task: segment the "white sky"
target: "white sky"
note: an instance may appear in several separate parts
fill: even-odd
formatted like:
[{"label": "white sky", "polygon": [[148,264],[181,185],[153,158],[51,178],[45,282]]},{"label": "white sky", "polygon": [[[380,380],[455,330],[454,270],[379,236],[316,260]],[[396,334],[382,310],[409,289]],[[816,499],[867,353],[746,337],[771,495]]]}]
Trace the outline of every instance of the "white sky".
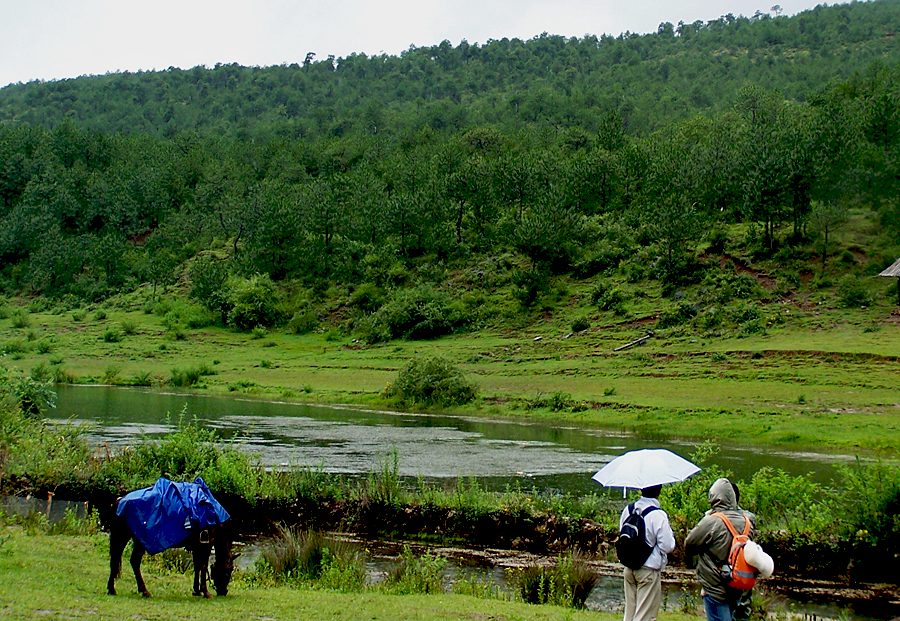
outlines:
[{"label": "white sky", "polygon": [[528,39],[545,32],[567,36],[654,32],[661,22],[711,20],[728,13],[749,16],[778,4],[788,16],[823,3],[811,0],[510,0],[0,0],[0,86],[37,79],[47,80],[120,71],[150,70],[234,62],[247,66],[265,66],[302,61],[311,50],[319,61],[332,54],[339,58],[355,52],[396,55],[410,47],[434,45],[446,39],[455,46],[465,38],[471,45],[505,37]]}]

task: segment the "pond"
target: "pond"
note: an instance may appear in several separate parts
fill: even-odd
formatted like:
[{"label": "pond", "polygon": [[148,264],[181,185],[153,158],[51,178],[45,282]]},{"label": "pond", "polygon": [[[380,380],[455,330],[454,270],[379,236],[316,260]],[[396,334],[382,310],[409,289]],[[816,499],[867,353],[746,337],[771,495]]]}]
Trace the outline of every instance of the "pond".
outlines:
[{"label": "pond", "polygon": [[[143,437],[160,437],[176,428],[181,413],[232,438],[236,446],[253,454],[263,465],[274,468],[310,467],[350,475],[373,472],[391,451],[397,453],[401,476],[443,479],[473,476],[492,489],[509,485],[581,493],[598,489],[590,476],[615,456],[629,450],[653,446],[668,448],[688,458],[696,445],[690,442],[662,441],[575,426],[455,416],[387,412],[215,396],[208,396],[100,386],[59,386],[57,407],[51,417],[76,423],[93,423],[87,437],[92,443],[129,444]],[[714,461],[742,479],[764,466],[773,466],[794,474],[809,474],[823,483],[831,479],[835,462],[850,460],[849,456],[778,451],[756,447],[723,446]]]}]

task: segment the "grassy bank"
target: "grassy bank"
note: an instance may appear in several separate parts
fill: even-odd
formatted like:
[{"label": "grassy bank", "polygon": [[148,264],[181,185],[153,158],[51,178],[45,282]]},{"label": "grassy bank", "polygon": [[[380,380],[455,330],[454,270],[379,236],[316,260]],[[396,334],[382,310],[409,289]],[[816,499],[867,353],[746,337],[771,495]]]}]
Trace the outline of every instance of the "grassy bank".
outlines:
[{"label": "grassy bank", "polygon": [[702,438],[786,448],[807,448],[896,455],[900,418],[895,379],[900,363],[900,327],[887,306],[852,311],[814,307],[787,307],[768,312],[768,327],[760,333],[706,338],[677,328],[659,331],[642,346],[616,352],[615,348],[645,334],[652,323],[601,318],[584,331],[572,333],[569,314],[552,315],[528,329],[473,333],[426,341],[398,341],[370,346],[334,332],[299,335],[284,331],[241,333],[215,326],[189,327],[191,308],[175,297],[152,303],[137,293],[88,308],[9,303],[0,314],[0,345],[6,365],[64,382],[175,386],[203,392],[326,403],[348,403],[387,408],[396,406],[382,394],[407,360],[439,354],[459,367],[477,386],[479,399],[453,411],[473,415],[532,417],[656,436]]},{"label": "grassy bank", "polygon": [[[120,581],[120,596],[110,597],[105,594],[108,565],[106,538],[101,535],[91,537],[37,534],[29,535],[19,526],[4,526],[0,531],[0,619],[68,619],[91,618],[99,621],[138,618],[148,620],[191,619],[198,621],[244,621],[248,619],[289,620],[347,619],[398,620],[485,619],[531,621],[572,620],[611,620],[621,618],[618,614],[579,611],[548,605],[534,605],[451,594],[429,595],[395,595],[374,591],[343,593],[304,588],[272,587],[261,588],[248,585],[238,573],[227,597],[204,600],[190,595],[190,576],[163,569],[151,563],[145,563],[144,574],[153,595],[152,599],[143,599],[136,593],[127,563]],[[676,613],[663,612],[659,618],[674,621],[698,618]]]}]

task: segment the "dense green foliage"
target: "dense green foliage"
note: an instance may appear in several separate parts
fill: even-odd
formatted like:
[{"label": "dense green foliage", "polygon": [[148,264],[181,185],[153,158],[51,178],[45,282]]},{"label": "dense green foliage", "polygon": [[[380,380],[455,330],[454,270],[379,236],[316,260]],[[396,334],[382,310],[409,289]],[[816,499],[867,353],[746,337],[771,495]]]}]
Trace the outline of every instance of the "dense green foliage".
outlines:
[{"label": "dense green foliage", "polygon": [[526,41],[503,38],[478,44],[442,42],[433,46],[413,47],[398,56],[353,54],[345,58],[316,59],[313,51],[300,63],[265,68],[231,65],[108,75],[40,83],[16,84],[0,90],[0,120],[52,127],[67,117],[93,130],[172,136],[187,129],[266,140],[276,137],[309,139],[339,136],[414,135],[422,128],[436,132],[452,132],[475,126],[498,125],[507,130],[530,124],[604,131],[610,111],[618,111],[628,128],[641,132],[666,126],[671,120],[687,118],[702,110],[723,110],[734,102],[739,88],[747,82],[769,85],[791,99],[803,100],[829,80],[846,77],[875,60],[896,58],[895,34],[900,19],[896,2],[882,1],[818,7],[790,18],[761,11],[750,17],[729,14],[705,23],[661,23],[656,33],[642,35],[633,33],[567,38],[546,33]]},{"label": "dense green foliage", "polygon": [[[511,307],[539,310],[562,299],[554,284],[559,277],[610,279],[594,301],[600,311],[627,315],[629,301],[613,283],[658,281],[666,296],[704,282],[702,290],[660,319],[665,326],[697,321],[709,330],[731,320],[754,331],[753,318],[735,316],[713,288],[732,255],[769,262],[783,284],[780,295],[796,289],[813,268],[820,273],[819,285],[848,282],[840,294],[847,307],[866,305],[872,293],[852,289],[855,276],[877,272],[900,253],[900,207],[897,202],[899,56],[886,33],[900,18],[898,4],[884,1],[818,8],[795,17],[724,18],[707,24],[662,25],[656,35],[571,39],[553,37],[414,49],[396,58],[355,56],[292,67],[202,69],[104,76],[0,89],[0,290],[93,301],[141,285],[182,287],[210,312],[206,319],[246,331],[282,325],[299,334],[329,324],[373,342],[399,338],[429,338],[511,320]],[[851,208],[861,210],[868,225],[865,247],[839,246],[835,237]],[[730,297],[751,298],[763,292],[729,279]],[[736,223],[748,224],[739,238],[727,231]],[[506,290],[508,302],[492,296]]]}]

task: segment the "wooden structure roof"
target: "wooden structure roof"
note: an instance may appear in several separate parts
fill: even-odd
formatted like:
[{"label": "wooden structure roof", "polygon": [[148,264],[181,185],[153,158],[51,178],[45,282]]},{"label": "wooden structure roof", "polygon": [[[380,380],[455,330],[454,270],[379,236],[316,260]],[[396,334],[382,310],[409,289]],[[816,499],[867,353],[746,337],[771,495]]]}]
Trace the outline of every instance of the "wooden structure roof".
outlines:
[{"label": "wooden structure roof", "polygon": [[900,259],[897,259],[893,264],[881,272],[880,271],[879,276],[892,277],[900,277]]}]

